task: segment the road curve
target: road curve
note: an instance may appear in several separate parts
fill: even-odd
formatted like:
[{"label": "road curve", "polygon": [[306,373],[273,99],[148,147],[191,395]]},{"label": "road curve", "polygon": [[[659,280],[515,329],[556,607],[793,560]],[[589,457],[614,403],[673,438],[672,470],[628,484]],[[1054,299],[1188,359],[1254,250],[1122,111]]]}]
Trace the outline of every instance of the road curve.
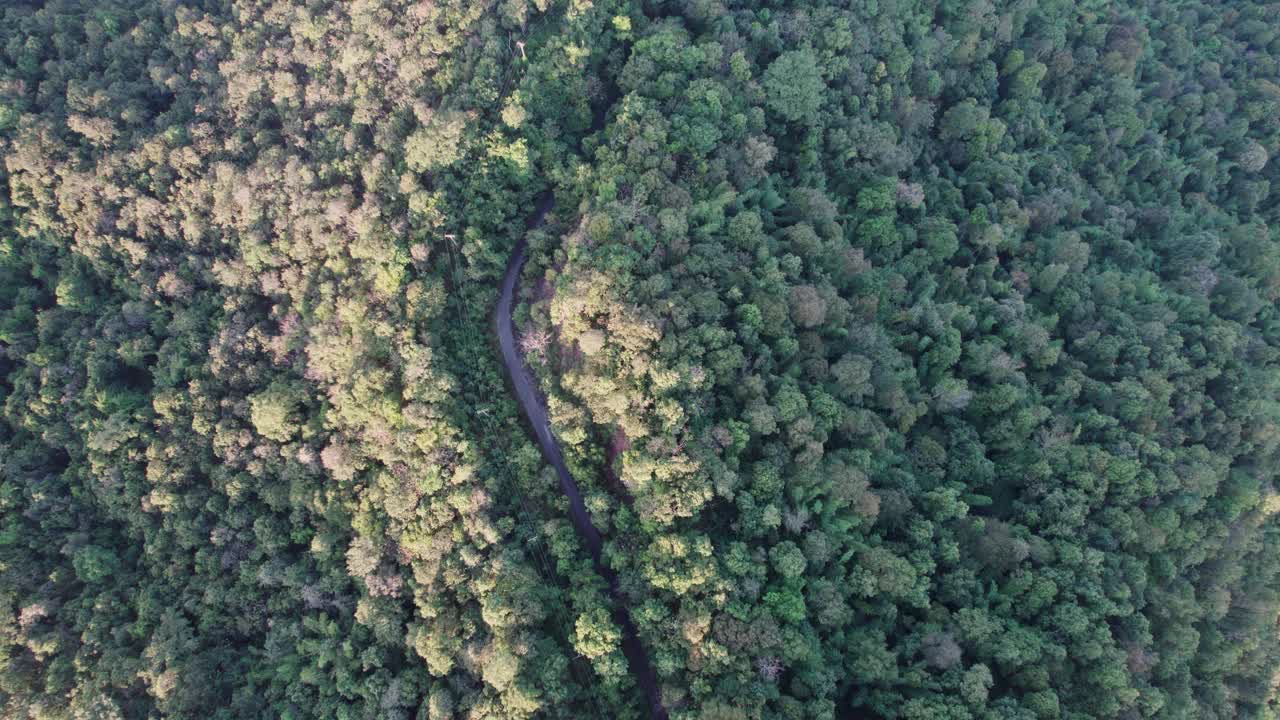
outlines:
[{"label": "road curve", "polygon": [[[589,550],[596,572],[606,579],[615,620],[623,630],[622,650],[629,663],[630,670],[645,697],[651,720],[667,720],[668,716],[662,704],[655,672],[647,653],[640,642],[623,597],[619,591],[616,574],[602,562],[602,536],[594,526],[586,509],[581,491],[567,468],[559,445],[550,428],[548,412],[537,386],[516,345],[512,316],[516,288],[525,259],[526,241],[522,236],[513,252],[502,281],[500,298],[494,313],[494,320],[503,362],[517,401],[530,425],[545,458],[556,470],[562,492],[569,499],[571,520],[575,529]],[[554,205],[554,195],[548,191],[539,200],[536,210],[527,220],[526,231],[538,228]]]}]

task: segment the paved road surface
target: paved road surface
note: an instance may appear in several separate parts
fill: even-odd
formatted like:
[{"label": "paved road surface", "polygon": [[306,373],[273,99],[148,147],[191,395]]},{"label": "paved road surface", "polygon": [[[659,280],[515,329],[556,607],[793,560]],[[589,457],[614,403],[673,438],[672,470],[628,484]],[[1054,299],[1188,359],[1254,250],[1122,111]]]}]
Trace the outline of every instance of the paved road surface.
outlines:
[{"label": "paved road surface", "polygon": [[[614,618],[623,630],[622,648],[632,674],[645,697],[652,720],[666,720],[668,716],[662,704],[654,670],[647,653],[639,641],[624,600],[618,589],[616,574],[602,562],[602,537],[592,523],[579,488],[566,466],[559,444],[551,430],[546,406],[515,342],[512,315],[516,287],[525,258],[526,242],[522,237],[511,257],[502,282],[500,299],[494,314],[494,319],[503,361],[518,403],[533,430],[544,457],[556,470],[562,491],[569,500],[571,520],[575,529],[589,550],[596,570],[608,583]],[[539,201],[537,208],[527,221],[528,231],[539,227],[554,204],[554,197],[549,191]]]}]

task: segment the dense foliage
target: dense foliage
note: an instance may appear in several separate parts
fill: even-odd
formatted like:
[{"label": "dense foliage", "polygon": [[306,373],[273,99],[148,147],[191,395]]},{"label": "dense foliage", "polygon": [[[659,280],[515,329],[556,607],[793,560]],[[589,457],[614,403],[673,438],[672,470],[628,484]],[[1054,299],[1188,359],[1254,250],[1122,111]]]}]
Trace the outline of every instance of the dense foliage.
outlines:
[{"label": "dense foliage", "polygon": [[521,426],[490,339],[496,282],[542,192],[554,191],[556,208],[530,240],[517,323],[553,419],[674,718],[1033,720],[1276,717],[1280,710],[1280,492],[1280,187],[1280,5],[1202,2],[569,0],[54,0],[8,3],[0,13],[0,678],[1,714],[17,718],[638,718],[644,713],[606,590],[572,528],[556,479]]},{"label": "dense foliage", "polygon": [[7,610],[0,681],[8,717],[529,717],[583,717],[607,705],[631,706],[629,679],[615,646],[585,652],[564,628],[578,622],[590,638],[604,596],[542,476],[537,450],[518,432],[486,339],[490,285],[538,187],[522,141],[502,125],[502,112],[523,72],[515,40],[531,36],[528,8],[467,2],[448,7],[372,2],[115,3],[71,1],[5,8],[5,197],[2,263],[3,463],[0,594]]}]

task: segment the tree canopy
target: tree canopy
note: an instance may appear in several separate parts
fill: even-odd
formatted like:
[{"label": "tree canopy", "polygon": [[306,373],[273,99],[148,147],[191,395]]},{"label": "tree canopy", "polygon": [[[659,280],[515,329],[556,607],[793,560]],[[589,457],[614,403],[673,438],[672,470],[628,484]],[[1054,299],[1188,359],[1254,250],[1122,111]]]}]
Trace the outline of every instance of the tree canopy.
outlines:
[{"label": "tree canopy", "polygon": [[[673,719],[1043,720],[1272,718],[1280,714],[1280,237],[1280,33],[1276,3],[993,1],[350,0],[52,0],[0,8],[0,613],[0,715],[16,718],[642,718],[645,708],[613,597],[624,602]],[[500,274],[523,240],[516,334],[618,584],[612,590],[569,520],[569,505],[510,394],[491,335]],[[555,201],[540,227],[527,229],[547,192]]]}]

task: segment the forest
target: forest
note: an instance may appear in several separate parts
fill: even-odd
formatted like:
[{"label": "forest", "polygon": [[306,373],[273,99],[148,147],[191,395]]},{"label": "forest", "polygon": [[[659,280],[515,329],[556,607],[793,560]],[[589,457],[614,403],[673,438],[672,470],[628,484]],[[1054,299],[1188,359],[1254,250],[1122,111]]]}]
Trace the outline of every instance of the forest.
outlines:
[{"label": "forest", "polygon": [[[0,7],[0,716],[17,720],[201,719],[573,720],[1280,720],[1280,22],[1280,3],[1147,0],[11,0]],[[577,509],[499,352],[494,316],[508,263],[521,252],[513,317],[519,350],[599,544],[575,524]]]}]

